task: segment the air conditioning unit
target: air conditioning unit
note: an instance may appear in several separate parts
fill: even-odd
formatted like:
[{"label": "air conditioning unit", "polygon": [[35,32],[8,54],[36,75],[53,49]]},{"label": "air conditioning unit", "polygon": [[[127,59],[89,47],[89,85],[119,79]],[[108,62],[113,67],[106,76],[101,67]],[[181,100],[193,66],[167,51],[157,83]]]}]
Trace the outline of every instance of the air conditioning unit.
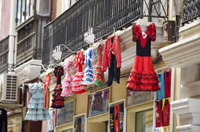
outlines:
[{"label": "air conditioning unit", "polygon": [[17,96],[18,92],[17,83],[18,82],[17,79],[17,75],[8,73],[3,73],[0,77],[0,102],[16,102],[17,100]]},{"label": "air conditioning unit", "polygon": [[175,40],[175,21],[165,21],[163,24],[163,41],[167,43],[168,42],[174,42]]}]

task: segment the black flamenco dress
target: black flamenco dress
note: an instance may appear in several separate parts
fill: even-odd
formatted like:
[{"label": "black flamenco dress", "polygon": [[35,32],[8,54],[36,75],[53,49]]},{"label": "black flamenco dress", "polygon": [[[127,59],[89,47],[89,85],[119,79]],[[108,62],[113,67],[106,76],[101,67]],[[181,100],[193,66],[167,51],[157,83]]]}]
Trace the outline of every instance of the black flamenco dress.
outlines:
[{"label": "black flamenco dress", "polygon": [[141,31],[141,29],[139,25],[133,24],[132,30],[133,36],[133,41],[136,42],[136,54],[135,59],[132,70],[131,70],[129,78],[127,82],[126,88],[131,91],[156,91],[160,89],[158,80],[157,75],[154,70],[152,62],[151,51],[151,41],[155,41],[156,37],[156,29],[154,24],[150,24],[147,28],[145,33]]},{"label": "black flamenco dress", "polygon": [[61,95],[62,91],[61,79],[61,75],[62,76],[64,75],[64,71],[62,66],[57,66],[54,71],[54,75],[55,75],[57,80],[57,84],[54,89],[53,100],[52,98],[52,103],[51,107],[54,108],[60,108],[64,107],[64,99]]}]

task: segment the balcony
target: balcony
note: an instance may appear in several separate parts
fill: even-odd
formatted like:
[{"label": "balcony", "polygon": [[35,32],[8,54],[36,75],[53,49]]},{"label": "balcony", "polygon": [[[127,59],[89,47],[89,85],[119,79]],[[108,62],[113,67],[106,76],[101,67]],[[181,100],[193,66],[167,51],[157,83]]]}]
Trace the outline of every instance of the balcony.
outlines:
[{"label": "balcony", "polygon": [[0,41],[0,73],[7,72],[8,68],[8,60],[9,46],[9,36],[4,39]]},{"label": "balcony", "polygon": [[36,33],[33,33],[31,34],[22,40],[17,43],[17,66],[22,64],[32,59],[41,59],[41,49],[39,48],[35,48],[36,43],[35,34]]},{"label": "balcony", "polygon": [[183,10],[182,23],[184,24],[190,22],[188,21],[192,21],[199,17],[200,17],[200,0],[183,0]]},{"label": "balcony", "polygon": [[[132,25],[132,22],[140,18],[147,18],[146,21],[154,21],[152,22],[163,20],[162,18],[167,18],[168,14],[167,15],[168,9],[168,0],[114,0],[116,1],[110,0],[80,0],[69,9],[56,19],[44,27],[43,48],[43,59],[42,57],[43,64],[47,65],[53,62],[51,54],[55,47],[59,44],[64,44],[68,46],[72,50],[77,50],[81,48],[85,45],[83,40],[84,38],[83,34],[87,31],[89,27],[94,27],[94,33],[97,39],[105,38],[109,35],[113,33],[113,26],[117,30],[121,30],[128,27]],[[63,50],[63,54],[62,57],[69,55],[69,51]]]}]

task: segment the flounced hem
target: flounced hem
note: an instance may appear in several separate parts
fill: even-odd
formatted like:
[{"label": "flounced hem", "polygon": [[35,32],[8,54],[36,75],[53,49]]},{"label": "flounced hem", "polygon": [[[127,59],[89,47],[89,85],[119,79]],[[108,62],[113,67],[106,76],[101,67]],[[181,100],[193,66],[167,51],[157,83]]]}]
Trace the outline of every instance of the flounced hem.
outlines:
[{"label": "flounced hem", "polygon": [[86,92],[86,89],[78,89],[76,90],[72,90],[72,93],[76,94],[80,94]]}]

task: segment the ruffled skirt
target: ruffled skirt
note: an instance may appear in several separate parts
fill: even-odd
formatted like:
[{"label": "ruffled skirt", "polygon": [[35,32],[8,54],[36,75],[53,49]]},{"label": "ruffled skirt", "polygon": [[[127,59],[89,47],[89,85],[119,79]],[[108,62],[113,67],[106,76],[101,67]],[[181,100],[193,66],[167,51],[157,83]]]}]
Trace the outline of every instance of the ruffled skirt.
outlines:
[{"label": "ruffled skirt", "polygon": [[84,73],[82,72],[77,72],[74,76],[73,84],[72,93],[78,94],[86,92],[86,86],[87,85],[83,84],[83,79]]},{"label": "ruffled skirt", "polygon": [[72,86],[71,81],[67,80],[64,80],[62,83],[62,87],[63,89],[61,95],[62,97],[66,97],[73,96],[72,90]]},{"label": "ruffled skirt", "polygon": [[134,91],[158,91],[160,89],[158,80],[157,75],[154,70],[153,68],[152,59],[153,58],[144,56],[146,57],[137,56],[136,54],[134,64],[132,70],[131,70],[129,78],[127,82],[126,88],[129,90]]},{"label": "ruffled skirt", "polygon": [[61,97],[62,87],[61,89],[62,85],[56,85],[54,89],[53,100],[52,98],[52,103],[51,107],[54,108],[60,108],[64,107],[64,100],[62,96]]},{"label": "ruffled skirt", "polygon": [[44,98],[35,98],[33,96],[29,102],[28,106],[28,110],[25,117],[25,120],[38,121],[40,121],[50,119],[49,111],[44,109]]}]

